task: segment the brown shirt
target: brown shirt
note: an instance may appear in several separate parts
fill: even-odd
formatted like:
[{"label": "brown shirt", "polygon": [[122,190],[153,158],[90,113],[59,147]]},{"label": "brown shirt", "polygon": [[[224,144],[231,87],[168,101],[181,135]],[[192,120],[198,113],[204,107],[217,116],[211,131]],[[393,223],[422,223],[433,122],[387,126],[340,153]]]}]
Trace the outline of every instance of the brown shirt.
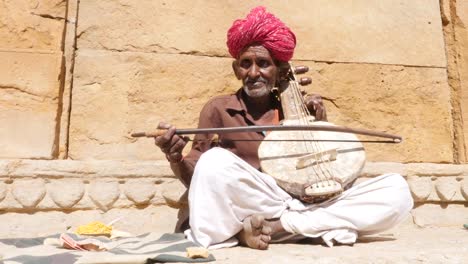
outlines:
[{"label": "brown shirt", "polygon": [[[229,95],[218,96],[210,100],[203,108],[200,114],[198,128],[226,127],[231,127],[260,125],[260,121],[265,125],[264,120],[255,120],[248,112],[246,106],[244,99],[245,94],[241,88],[235,94]],[[259,146],[265,135],[261,132],[251,132],[247,133],[228,133],[219,135],[219,144],[218,146],[229,150],[244,160],[255,168],[260,169],[260,165],[257,151]],[[195,164],[203,153],[216,145],[211,141],[214,135],[196,135],[190,153],[185,157],[185,161]],[[279,110],[280,106],[279,102],[272,97],[272,109]],[[273,118],[270,123],[274,123]]]}]

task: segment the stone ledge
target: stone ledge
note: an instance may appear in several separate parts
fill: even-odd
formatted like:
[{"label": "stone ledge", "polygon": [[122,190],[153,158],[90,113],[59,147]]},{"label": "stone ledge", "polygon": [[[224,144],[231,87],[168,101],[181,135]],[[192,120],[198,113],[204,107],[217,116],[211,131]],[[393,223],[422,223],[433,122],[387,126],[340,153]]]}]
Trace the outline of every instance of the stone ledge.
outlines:
[{"label": "stone ledge", "polygon": [[136,162],[122,161],[84,161],[62,160],[0,160],[0,210],[20,212],[28,212],[58,210],[97,210],[106,211],[112,208],[120,208],[139,207],[153,205],[157,206],[167,204],[162,194],[166,186],[174,190],[171,195],[178,191],[183,194],[183,187],[173,175],[166,161],[140,161]]},{"label": "stone ledge", "polygon": [[[0,160],[0,210],[10,212],[62,211],[91,210],[107,211],[113,208],[139,208],[151,205],[155,206],[168,205],[174,208],[186,207],[186,200],[182,198],[185,188],[174,176],[167,162],[163,160],[149,161],[139,161],[95,160],[85,161],[63,160]],[[391,172],[399,173],[407,179],[416,203],[420,205],[426,203],[445,205],[449,204],[468,205],[468,165],[426,164],[407,164],[384,162],[369,162],[364,169],[360,181],[386,173]]]}]

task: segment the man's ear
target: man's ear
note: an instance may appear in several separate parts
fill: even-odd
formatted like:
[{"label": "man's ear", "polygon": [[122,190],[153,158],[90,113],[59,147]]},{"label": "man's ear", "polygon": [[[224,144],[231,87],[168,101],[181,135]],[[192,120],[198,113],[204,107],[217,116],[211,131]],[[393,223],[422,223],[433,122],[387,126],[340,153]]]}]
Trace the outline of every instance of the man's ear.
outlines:
[{"label": "man's ear", "polygon": [[234,60],[232,63],[232,67],[235,75],[238,80],[242,79],[241,78],[241,77],[239,73],[239,65],[238,60]]},{"label": "man's ear", "polygon": [[290,67],[288,62],[282,62],[278,61],[277,65],[279,70],[278,77],[281,79],[287,78],[289,70]]}]

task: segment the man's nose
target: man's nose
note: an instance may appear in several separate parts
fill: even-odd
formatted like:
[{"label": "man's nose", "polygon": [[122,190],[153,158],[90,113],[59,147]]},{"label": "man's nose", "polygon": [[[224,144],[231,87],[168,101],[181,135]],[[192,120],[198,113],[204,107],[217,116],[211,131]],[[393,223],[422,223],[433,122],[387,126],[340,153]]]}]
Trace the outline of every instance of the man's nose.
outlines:
[{"label": "man's nose", "polygon": [[250,68],[248,74],[250,79],[251,78],[255,78],[259,77],[260,73],[259,68],[255,63],[253,64],[252,64]]}]

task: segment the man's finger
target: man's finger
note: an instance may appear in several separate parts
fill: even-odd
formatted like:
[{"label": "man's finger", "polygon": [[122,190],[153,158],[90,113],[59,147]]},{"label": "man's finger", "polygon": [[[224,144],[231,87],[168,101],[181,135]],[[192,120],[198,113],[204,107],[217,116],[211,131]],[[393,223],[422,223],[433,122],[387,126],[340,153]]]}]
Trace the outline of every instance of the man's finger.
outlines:
[{"label": "man's finger", "polygon": [[167,130],[167,131],[164,135],[156,137],[155,140],[155,144],[159,147],[160,147],[163,152],[166,153],[172,145],[173,143],[174,136],[179,137],[175,135],[175,132],[176,130],[174,126],[170,126]]},{"label": "man's finger", "polygon": [[169,153],[178,152],[182,152],[182,151],[185,146],[187,142],[182,139],[183,138],[178,137],[176,141],[172,145],[169,151]]},{"label": "man's finger", "polygon": [[172,126],[169,124],[164,122],[160,122],[157,127],[159,129],[168,129]]}]

